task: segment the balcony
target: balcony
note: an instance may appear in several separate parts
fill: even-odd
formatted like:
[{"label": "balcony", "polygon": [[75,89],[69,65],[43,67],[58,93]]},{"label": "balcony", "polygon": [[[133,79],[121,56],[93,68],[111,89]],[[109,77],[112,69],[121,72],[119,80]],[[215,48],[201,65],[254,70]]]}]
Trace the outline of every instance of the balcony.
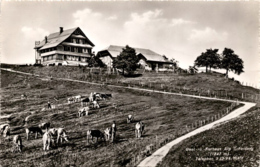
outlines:
[{"label": "balcony", "polygon": [[83,57],[92,57],[87,53],[81,53],[66,51],[65,51],[56,50],[52,51],[44,53],[41,54],[41,57],[51,55],[60,54],[65,55],[69,55]]}]

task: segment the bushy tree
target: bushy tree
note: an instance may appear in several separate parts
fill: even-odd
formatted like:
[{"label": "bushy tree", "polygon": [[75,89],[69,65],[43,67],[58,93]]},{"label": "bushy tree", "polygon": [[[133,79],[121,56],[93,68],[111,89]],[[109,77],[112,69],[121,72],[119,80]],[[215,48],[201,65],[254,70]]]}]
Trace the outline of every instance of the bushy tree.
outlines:
[{"label": "bushy tree", "polygon": [[200,56],[199,55],[195,61],[195,66],[200,67],[206,67],[206,72],[208,72],[208,69],[209,67],[211,72],[211,68],[218,68],[220,65],[220,57],[218,53],[217,54],[218,50],[219,49],[207,49],[206,52],[202,52]]},{"label": "bushy tree", "polygon": [[132,48],[127,45],[126,46],[126,47],[122,49],[122,51],[113,61],[113,65],[115,68],[122,69],[123,74],[124,76],[125,72],[130,75],[134,73],[138,66],[139,59],[134,48]]},{"label": "bushy tree", "polygon": [[244,73],[243,68],[244,68],[243,64],[243,60],[239,58],[239,56],[235,54],[233,50],[229,48],[225,48],[222,53],[221,68],[227,69],[226,70],[226,77],[228,77],[228,73],[229,71],[233,71],[234,73],[240,75],[243,71]]}]

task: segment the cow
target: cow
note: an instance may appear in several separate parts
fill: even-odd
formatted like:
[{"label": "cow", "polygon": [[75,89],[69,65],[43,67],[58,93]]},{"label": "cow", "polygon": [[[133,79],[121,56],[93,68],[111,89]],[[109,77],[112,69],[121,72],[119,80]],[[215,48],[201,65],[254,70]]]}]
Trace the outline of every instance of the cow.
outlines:
[{"label": "cow", "polygon": [[88,97],[81,100],[81,106],[84,107],[84,104],[88,104],[90,101],[90,99]]},{"label": "cow", "polygon": [[22,147],[23,147],[22,143],[22,139],[20,135],[15,135],[13,138],[13,152],[18,151],[18,152],[22,152]]},{"label": "cow", "polygon": [[111,127],[111,139],[113,143],[115,141],[116,133],[117,129],[115,121],[113,121],[113,123]]},{"label": "cow", "polygon": [[38,133],[42,135],[43,135],[42,129],[38,127],[31,127],[27,128],[26,126],[25,130],[27,138],[28,141],[29,139],[29,134],[31,133],[35,133],[35,139],[37,139]]},{"label": "cow", "polygon": [[100,106],[96,100],[95,99],[92,103],[94,109],[96,109],[100,108]]},{"label": "cow", "polygon": [[81,100],[81,95],[78,95],[73,97],[75,103],[76,102],[80,102]]},{"label": "cow", "polygon": [[47,131],[50,127],[50,122],[44,122],[40,124],[39,123],[38,127]]},{"label": "cow", "polygon": [[99,130],[88,130],[87,133],[87,140],[89,143],[89,139],[90,137],[93,143],[93,139],[95,136],[96,140],[97,143],[99,138],[104,140],[105,138],[104,139],[104,134]]},{"label": "cow", "polygon": [[3,132],[3,137],[9,137],[10,135],[10,126],[5,126],[5,128]]},{"label": "cow", "polygon": [[127,119],[127,123],[131,123],[133,120],[133,116],[132,115],[128,115]]},{"label": "cow", "polygon": [[144,123],[140,121],[135,125],[135,134],[137,138],[141,138],[142,135],[144,131]]},{"label": "cow", "polygon": [[106,141],[110,141],[109,140],[112,134],[112,129],[110,128],[106,128],[104,131]]},{"label": "cow", "polygon": [[49,147],[53,145],[51,144],[54,144],[54,142],[52,134],[48,131],[46,131],[43,136],[42,141],[43,139],[43,149],[44,151],[49,150]]},{"label": "cow", "polygon": [[89,96],[90,103],[91,102],[93,102],[94,98],[92,91]]},{"label": "cow", "polygon": [[89,107],[82,107],[84,108],[80,108],[78,112],[79,117],[83,116],[84,115],[84,111],[86,116],[87,116],[89,111]]},{"label": "cow", "polygon": [[26,94],[22,94],[21,97],[21,99],[27,99],[27,98]]},{"label": "cow", "polygon": [[64,128],[58,128],[57,131],[57,143],[58,145],[60,143],[61,145],[63,138],[67,143],[68,141],[66,132]]},{"label": "cow", "polygon": [[10,125],[8,124],[3,124],[1,125],[0,126],[0,134],[3,134],[4,130],[8,127],[10,127]]},{"label": "cow", "polygon": [[100,94],[100,98],[104,100],[112,97],[112,94]]},{"label": "cow", "polygon": [[69,104],[74,102],[74,98],[72,97],[70,97],[67,99],[68,103]]}]

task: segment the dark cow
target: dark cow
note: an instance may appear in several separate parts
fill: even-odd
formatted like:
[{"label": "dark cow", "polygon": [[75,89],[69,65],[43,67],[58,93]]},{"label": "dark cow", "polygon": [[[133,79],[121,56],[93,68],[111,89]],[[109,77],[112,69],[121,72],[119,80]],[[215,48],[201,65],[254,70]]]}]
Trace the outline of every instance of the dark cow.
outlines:
[{"label": "dark cow", "polygon": [[112,98],[112,94],[100,94],[100,98],[102,98],[104,100],[110,98]]},{"label": "dark cow", "polygon": [[99,138],[104,140],[105,138],[103,133],[99,130],[88,130],[87,133],[87,140],[89,143],[89,139],[90,137],[93,143],[93,139],[95,136],[96,140],[97,143]]},{"label": "dark cow", "polygon": [[38,127],[28,127],[30,128],[25,128],[26,133],[27,137],[27,140],[29,140],[29,134],[31,133],[35,133],[35,139],[37,139],[37,137],[38,133],[42,135],[43,135],[42,129]]},{"label": "dark cow", "polygon": [[82,98],[81,103],[82,107],[84,107],[84,104],[88,104],[90,101],[91,100],[87,97],[83,99]]},{"label": "dark cow", "polygon": [[39,123],[38,127],[47,131],[50,127],[50,122],[44,122],[40,124]]}]

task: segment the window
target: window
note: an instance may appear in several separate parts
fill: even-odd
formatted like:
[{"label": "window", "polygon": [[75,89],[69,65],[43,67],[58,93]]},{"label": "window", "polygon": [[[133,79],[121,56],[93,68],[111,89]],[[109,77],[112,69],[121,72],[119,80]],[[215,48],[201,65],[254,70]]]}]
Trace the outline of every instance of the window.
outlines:
[{"label": "window", "polygon": [[74,47],[71,47],[71,52],[75,52],[75,51]]},{"label": "window", "polygon": [[78,48],[78,53],[82,53],[82,48]]},{"label": "window", "polygon": [[79,44],[79,39],[76,39],[76,43]]},{"label": "window", "polygon": [[70,47],[68,46],[64,46],[64,51],[70,51]]}]

